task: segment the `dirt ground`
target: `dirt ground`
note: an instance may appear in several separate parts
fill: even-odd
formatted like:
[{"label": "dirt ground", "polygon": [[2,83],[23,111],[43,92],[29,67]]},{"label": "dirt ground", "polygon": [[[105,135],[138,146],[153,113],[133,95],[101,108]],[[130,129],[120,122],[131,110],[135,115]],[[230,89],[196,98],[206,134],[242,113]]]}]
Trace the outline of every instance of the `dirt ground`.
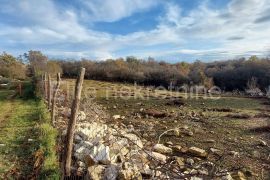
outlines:
[{"label": "dirt ground", "polygon": [[[132,125],[138,133],[138,135],[146,139],[151,143],[158,143],[159,138],[161,143],[171,142],[184,148],[194,146],[204,149],[209,153],[208,160],[213,161],[219,166],[215,168],[225,169],[229,171],[235,171],[240,170],[251,176],[250,179],[266,179],[270,178],[270,122],[269,118],[270,110],[269,99],[259,98],[261,99],[242,97],[227,97],[213,98],[200,95],[195,97],[181,93],[172,92],[165,90],[155,90],[151,87],[134,86],[127,84],[102,82],[98,81],[86,80],[84,83],[83,98],[89,99],[101,105],[106,112],[111,116],[107,124]],[[181,132],[181,136],[177,136],[167,133],[160,137],[161,134],[166,131],[178,128]],[[68,86],[64,82],[62,86],[69,87],[70,93],[75,80],[67,80]],[[114,115],[120,115],[122,118],[113,118]]]}]

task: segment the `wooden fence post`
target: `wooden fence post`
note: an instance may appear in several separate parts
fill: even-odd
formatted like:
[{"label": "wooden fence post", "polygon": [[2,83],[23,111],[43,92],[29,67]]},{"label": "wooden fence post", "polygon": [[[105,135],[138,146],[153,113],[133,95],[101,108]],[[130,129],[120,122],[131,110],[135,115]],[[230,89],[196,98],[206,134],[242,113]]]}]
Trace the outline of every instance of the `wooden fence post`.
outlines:
[{"label": "wooden fence post", "polygon": [[43,82],[44,92],[44,97],[46,101],[47,98],[47,73],[45,73],[44,76]]},{"label": "wooden fence post", "polygon": [[65,171],[66,175],[69,176],[70,176],[71,157],[72,153],[73,141],[74,132],[75,128],[77,115],[78,113],[81,95],[83,81],[85,72],[85,68],[81,68],[80,74],[77,79],[76,83],[75,92],[75,96],[72,104],[71,117],[69,122],[68,125],[66,140],[66,149],[65,147],[66,152]]},{"label": "wooden fence post", "polygon": [[57,83],[55,89],[53,93],[52,104],[51,117],[51,121],[54,126],[55,120],[55,109],[56,111],[55,107],[56,101],[56,96],[60,87],[60,73],[57,73]]},{"label": "wooden fence post", "polygon": [[52,108],[51,107],[51,78],[49,73],[48,76],[48,85],[47,89],[48,95],[47,94],[48,98],[47,96],[48,100],[48,109]]},{"label": "wooden fence post", "polygon": [[18,85],[19,92],[19,96],[22,97],[22,84],[23,83],[19,82],[19,87]]}]

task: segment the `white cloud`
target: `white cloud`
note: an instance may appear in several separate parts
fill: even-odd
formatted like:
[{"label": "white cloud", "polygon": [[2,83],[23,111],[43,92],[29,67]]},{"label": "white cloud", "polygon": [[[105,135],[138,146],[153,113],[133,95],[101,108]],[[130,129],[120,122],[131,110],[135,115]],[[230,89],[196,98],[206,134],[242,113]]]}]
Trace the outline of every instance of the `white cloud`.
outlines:
[{"label": "white cloud", "polygon": [[[183,54],[191,55],[195,58],[209,56],[220,58],[237,56],[249,54],[255,52],[260,55],[265,55],[270,48],[268,37],[270,33],[270,24],[267,18],[269,16],[270,2],[267,0],[232,0],[227,7],[220,9],[210,9],[206,1],[202,1],[200,6],[183,15],[181,7],[169,1],[163,3],[166,13],[160,16],[158,26],[151,30],[134,32],[126,35],[115,35],[104,32],[95,31],[84,25],[79,20],[81,14],[77,11],[73,9],[62,9],[56,6],[55,2],[51,0],[16,0],[12,1],[4,0],[0,13],[8,15],[11,19],[15,19],[20,23],[16,24],[0,23],[0,37],[2,41],[1,50],[6,46],[10,49],[17,48],[20,53],[23,50],[16,46],[21,44],[23,48],[37,48],[52,56],[82,58],[82,57],[100,59],[113,58],[119,56],[118,51],[129,50],[129,54],[122,53],[121,55],[135,55],[142,57],[149,57],[147,56],[160,57],[173,56],[177,57]],[[157,1],[153,0],[107,0],[101,1],[97,0],[81,1],[80,2],[85,5],[83,12],[90,21],[100,21],[113,22],[129,16],[137,12],[144,11],[155,6]],[[162,51],[156,46],[170,44],[173,48]],[[153,47],[146,50],[138,50],[144,47]]]},{"label": "white cloud", "polygon": [[83,9],[83,14],[89,19],[92,21],[102,21],[111,22],[116,21],[129,16],[133,14],[134,13],[143,11],[148,9],[158,4],[160,0],[101,0],[103,1],[97,0],[80,0],[80,1],[85,7],[85,9]]}]

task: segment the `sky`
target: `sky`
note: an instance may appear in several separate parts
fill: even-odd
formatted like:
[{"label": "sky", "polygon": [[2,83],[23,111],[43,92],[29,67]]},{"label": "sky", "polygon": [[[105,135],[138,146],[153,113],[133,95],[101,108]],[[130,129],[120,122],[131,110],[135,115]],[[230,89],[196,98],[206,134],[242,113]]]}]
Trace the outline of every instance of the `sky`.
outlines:
[{"label": "sky", "polygon": [[53,58],[74,59],[79,59],[83,58],[95,60],[102,60],[130,56],[146,59],[149,57],[170,62],[185,61],[191,62],[197,60],[208,61],[229,59],[256,55],[260,57],[270,56],[270,0],[264,0],[0,0],[0,50],[17,56],[31,50],[39,50],[49,57]]}]

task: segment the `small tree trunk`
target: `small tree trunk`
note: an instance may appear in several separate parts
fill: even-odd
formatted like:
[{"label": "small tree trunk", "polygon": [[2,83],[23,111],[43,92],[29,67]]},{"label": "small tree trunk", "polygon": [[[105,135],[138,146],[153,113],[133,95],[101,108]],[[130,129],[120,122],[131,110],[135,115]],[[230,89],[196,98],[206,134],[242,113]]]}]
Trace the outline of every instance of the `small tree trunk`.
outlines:
[{"label": "small tree trunk", "polygon": [[48,109],[52,108],[51,107],[51,78],[49,73],[48,76],[48,90],[47,88],[48,94]]},{"label": "small tree trunk", "polygon": [[53,93],[52,104],[51,119],[53,126],[55,122],[55,113],[56,107],[55,109],[56,100],[56,96],[59,90],[60,86],[60,73],[58,73],[57,76],[57,83],[55,89]]},{"label": "small tree trunk", "polygon": [[78,77],[76,82],[75,97],[73,101],[72,106],[71,117],[68,126],[66,140],[67,140],[66,145],[66,156],[65,167],[65,171],[67,176],[71,176],[70,175],[71,157],[73,144],[73,139],[76,122],[79,106],[81,95],[82,86],[85,72],[85,68],[81,68],[80,74]]}]

